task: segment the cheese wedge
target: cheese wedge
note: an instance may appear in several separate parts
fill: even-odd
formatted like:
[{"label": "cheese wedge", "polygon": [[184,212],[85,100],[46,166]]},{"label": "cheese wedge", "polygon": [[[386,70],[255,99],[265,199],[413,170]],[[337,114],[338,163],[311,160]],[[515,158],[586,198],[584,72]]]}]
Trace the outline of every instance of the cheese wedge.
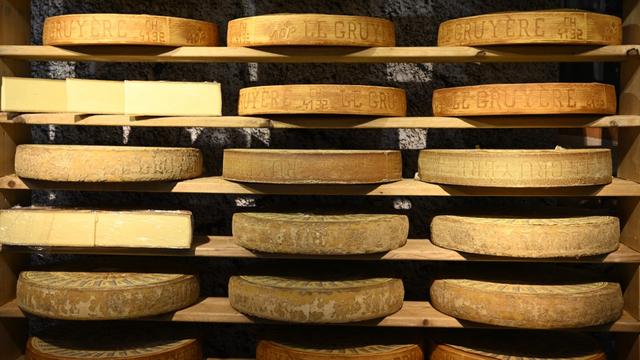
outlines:
[{"label": "cheese wedge", "polygon": [[102,247],[153,248],[191,248],[192,226],[191,213],[187,211],[109,211],[39,208],[17,208],[13,209],[0,210],[0,243],[11,245],[36,246]]},{"label": "cheese wedge", "polygon": [[44,113],[67,112],[67,97],[66,84],[64,80],[43,79],[10,77],[3,77],[2,80],[0,101],[1,103],[1,110],[5,112],[28,113]]},{"label": "cheese wedge", "polygon": [[125,81],[125,114],[129,115],[152,116],[222,116],[221,88],[219,83],[195,82],[144,81]]},{"label": "cheese wedge", "polygon": [[124,114],[125,108],[125,102],[124,98],[125,94],[124,86],[124,82],[120,81],[90,80],[82,79],[66,79],[67,99],[67,111],[72,113],[93,114]]},{"label": "cheese wedge", "polygon": [[320,360],[325,359],[337,360],[358,359],[387,360],[401,359],[404,360],[424,360],[424,355],[420,346],[411,344],[403,345],[371,345],[353,346],[336,345],[337,340],[325,347],[321,345],[312,346],[308,344],[303,345],[283,343],[272,341],[263,340],[259,342],[256,352],[256,360],[283,359],[312,360]]}]

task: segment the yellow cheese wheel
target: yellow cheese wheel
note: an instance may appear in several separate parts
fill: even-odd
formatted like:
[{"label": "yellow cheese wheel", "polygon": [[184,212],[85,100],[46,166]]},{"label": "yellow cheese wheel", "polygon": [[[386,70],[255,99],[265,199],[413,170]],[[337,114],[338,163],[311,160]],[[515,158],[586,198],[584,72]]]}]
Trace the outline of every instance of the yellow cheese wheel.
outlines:
[{"label": "yellow cheese wheel", "polygon": [[19,307],[26,312],[48,318],[68,320],[95,320],[128,319],[161,314],[181,309],[196,302],[199,295],[199,282],[195,275],[148,273],[84,272],[67,272],[23,271],[18,278],[16,299]]},{"label": "yellow cheese wheel", "polygon": [[231,306],[242,313],[267,319],[298,323],[346,323],[380,318],[394,313],[402,308],[404,293],[402,280],[390,278],[374,278],[350,280],[309,280],[298,278],[267,276],[231,276],[229,283],[229,299]]},{"label": "yellow cheese wheel", "polygon": [[398,248],[406,244],[409,227],[408,218],[402,215],[364,214],[342,215],[321,215],[277,213],[236,213],[233,217],[233,233],[234,241],[241,246],[253,250],[271,253],[331,255],[362,254],[383,252]]},{"label": "yellow cheese wheel", "polygon": [[395,31],[394,24],[389,20],[377,18],[358,16],[313,14],[274,14],[235,19],[228,23],[227,45],[231,47],[280,46],[298,45],[313,46],[349,46],[358,47],[395,46]]},{"label": "yellow cheese wheel", "polygon": [[419,153],[419,177],[422,181],[442,184],[491,187],[511,187],[515,188],[530,187],[552,187],[602,185],[610,183],[612,179],[612,162],[610,149],[565,149],[559,148],[554,150],[424,150]]},{"label": "yellow cheese wheel", "polygon": [[355,85],[313,84],[315,85],[285,85],[263,86],[245,88],[240,90],[238,109],[239,115],[290,114],[327,114],[350,115],[391,116],[406,116],[407,105],[405,91],[401,89],[388,87]]},{"label": "yellow cheese wheel", "polygon": [[202,174],[203,161],[201,152],[197,149],[189,148],[132,147],[126,146],[94,146],[72,145],[33,145],[29,144],[17,146],[15,161],[15,170],[17,176],[26,178],[53,181],[88,182],[134,182],[179,180],[193,178]]},{"label": "yellow cheese wheel", "polygon": [[228,180],[255,183],[306,184],[365,184],[382,183],[396,181],[402,179],[402,160],[400,151],[370,150],[288,150],[266,149],[225,149],[223,164],[223,177]]},{"label": "yellow cheese wheel", "polygon": [[395,360],[399,359],[406,360],[424,360],[424,355],[422,349],[417,345],[379,345],[347,346],[337,345],[323,347],[321,346],[312,346],[292,344],[263,340],[258,343],[256,354],[256,360],[289,359],[294,360],[320,360],[324,359],[343,360],[352,359]]},{"label": "yellow cheese wheel", "polygon": [[576,10],[552,10],[546,11],[511,12],[495,13],[455,19],[443,22],[440,26],[438,36],[438,46],[472,46],[522,44],[553,44],[576,45],[618,45],[622,43],[622,22],[620,18],[613,16]]},{"label": "yellow cheese wheel", "polygon": [[578,257],[605,254],[616,250],[619,246],[620,224],[618,218],[610,216],[519,217],[505,216],[455,216],[445,215],[435,217],[431,224],[431,239],[434,244],[446,248],[469,253],[487,255],[531,258]]},{"label": "yellow cheese wheel", "polygon": [[497,115],[542,115],[565,114],[616,114],[617,105],[615,88],[611,85],[592,83],[537,83],[533,84],[498,84],[458,87],[434,90],[432,105],[435,116],[474,116]]},{"label": "yellow cheese wheel", "polygon": [[43,32],[43,44],[59,46],[80,45],[143,45],[166,46],[216,46],[218,42],[218,30],[216,25],[210,22],[173,17],[135,14],[123,14],[102,13],[98,14],[74,14],[49,17],[45,20]]}]

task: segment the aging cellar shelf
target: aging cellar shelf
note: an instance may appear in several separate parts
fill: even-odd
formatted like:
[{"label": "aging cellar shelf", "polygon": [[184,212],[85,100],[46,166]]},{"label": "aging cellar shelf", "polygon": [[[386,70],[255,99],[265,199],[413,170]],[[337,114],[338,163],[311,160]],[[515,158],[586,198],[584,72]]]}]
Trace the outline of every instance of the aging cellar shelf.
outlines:
[{"label": "aging cellar shelf", "polygon": [[404,260],[427,261],[465,261],[516,262],[600,263],[640,263],[640,253],[633,250],[622,243],[618,250],[607,255],[578,258],[543,259],[510,258],[467,254],[442,248],[435,245],[426,239],[411,239],[401,248],[384,253],[361,255],[336,256],[273,254],[253,252],[235,244],[230,236],[199,236],[194,238],[194,246],[191,250],[149,249],[106,248],[61,247],[34,247],[12,246],[5,245],[0,248],[3,252],[28,253],[85,254],[109,255],[150,256],[184,256],[207,257],[265,259],[311,259],[334,260],[376,260],[399,261]]},{"label": "aging cellar shelf", "polygon": [[78,183],[41,181],[22,179],[13,174],[0,177],[0,189],[11,190],[59,190],[82,191],[113,191],[136,192],[192,193],[229,194],[280,195],[328,195],[383,196],[518,196],[526,197],[541,196],[576,197],[640,197],[640,184],[631,181],[615,178],[612,183],[604,186],[559,187],[555,188],[502,188],[455,186],[432,184],[413,179],[407,179],[385,184],[363,185],[283,185],[238,183],[226,180],[218,176],[199,178],[176,182],[134,183]]},{"label": "aging cellar shelf", "polygon": [[121,62],[218,62],[241,63],[255,62],[260,63],[426,63],[495,62],[619,62],[640,58],[640,45],[621,45],[596,47],[578,46],[537,46],[459,47],[382,47],[364,48],[320,47],[309,48],[301,47],[256,48],[230,47],[141,47],[129,46],[107,47],[80,47],[66,48],[50,46],[28,45],[1,45],[0,50],[0,58],[27,60]]}]

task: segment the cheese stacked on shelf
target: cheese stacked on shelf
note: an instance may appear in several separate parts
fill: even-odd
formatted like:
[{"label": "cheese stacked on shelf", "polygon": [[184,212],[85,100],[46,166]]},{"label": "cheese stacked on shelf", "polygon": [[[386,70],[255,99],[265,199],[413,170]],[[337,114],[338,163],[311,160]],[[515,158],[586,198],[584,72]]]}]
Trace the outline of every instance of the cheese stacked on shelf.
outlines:
[{"label": "cheese stacked on shelf", "polygon": [[391,360],[395,359],[412,360],[424,360],[424,355],[420,345],[408,344],[389,345],[385,344],[373,345],[363,345],[359,346],[351,344],[347,345],[340,343],[334,338],[334,342],[327,344],[323,342],[314,343],[308,341],[304,344],[281,342],[277,341],[263,340],[259,342],[256,352],[256,360],[283,359],[312,360],[317,360],[328,359],[337,360],[360,359],[365,358],[375,360]]}]

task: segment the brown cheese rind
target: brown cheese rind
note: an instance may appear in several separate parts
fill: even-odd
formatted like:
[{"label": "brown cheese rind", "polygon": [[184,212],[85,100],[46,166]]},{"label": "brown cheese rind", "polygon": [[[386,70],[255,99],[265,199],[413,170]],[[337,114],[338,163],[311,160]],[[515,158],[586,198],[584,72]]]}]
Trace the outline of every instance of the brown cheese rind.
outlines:
[{"label": "brown cheese rind", "polygon": [[271,341],[264,340],[259,342],[256,352],[256,360],[288,359],[305,360],[314,360],[331,359],[336,360],[359,359],[365,358],[375,360],[424,360],[424,355],[422,349],[417,345],[374,345],[355,347],[335,347],[323,349],[324,348],[309,348],[284,344]]}]

